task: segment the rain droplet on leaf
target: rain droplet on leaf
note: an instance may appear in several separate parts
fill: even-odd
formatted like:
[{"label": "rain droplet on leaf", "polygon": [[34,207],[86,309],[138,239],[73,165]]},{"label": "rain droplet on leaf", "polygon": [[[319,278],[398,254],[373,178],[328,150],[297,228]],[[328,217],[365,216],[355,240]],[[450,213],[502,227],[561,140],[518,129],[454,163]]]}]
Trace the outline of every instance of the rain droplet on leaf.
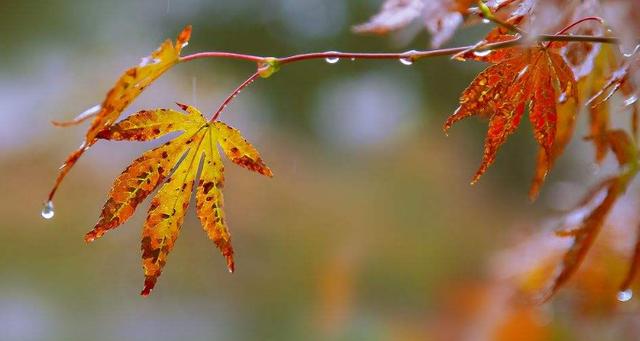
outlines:
[{"label": "rain droplet on leaf", "polygon": [[478,51],[474,51],[473,54],[478,57],[485,57],[492,53],[492,51],[490,50],[482,50]]}]

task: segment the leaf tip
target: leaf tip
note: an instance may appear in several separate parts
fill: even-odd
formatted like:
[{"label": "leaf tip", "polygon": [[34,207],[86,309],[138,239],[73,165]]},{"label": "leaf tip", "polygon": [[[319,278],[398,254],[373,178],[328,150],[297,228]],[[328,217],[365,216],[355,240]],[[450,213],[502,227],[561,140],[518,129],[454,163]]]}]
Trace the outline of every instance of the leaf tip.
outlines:
[{"label": "leaf tip", "polygon": [[265,166],[260,173],[271,178],[275,175],[273,173],[272,171],[269,167]]},{"label": "leaf tip", "polygon": [[177,106],[183,110],[185,110],[186,111],[189,106],[185,104],[179,102],[175,102]]},{"label": "leaf tip", "polygon": [[91,231],[85,234],[84,239],[85,242],[87,243],[91,243],[100,237],[98,236],[96,231],[94,230]]},{"label": "leaf tip", "polygon": [[192,31],[192,25],[188,25],[187,24],[179,34],[176,40],[176,44],[179,50],[180,49],[181,49],[187,45],[190,39]]},{"label": "leaf tip", "polygon": [[229,273],[233,274],[235,271],[235,264],[232,256],[228,257],[227,258],[227,268],[229,272]]},{"label": "leaf tip", "polygon": [[538,199],[539,195],[539,186],[532,186],[528,194],[529,201],[532,203],[536,201]]},{"label": "leaf tip", "polygon": [[488,164],[483,163],[479,169],[477,171],[470,182],[470,185],[473,186],[477,184],[482,176],[485,172],[488,166]]},{"label": "leaf tip", "polygon": [[154,278],[149,277],[145,278],[144,286],[140,293],[140,295],[144,297],[148,297],[151,293],[154,288],[156,281],[156,279]]},{"label": "leaf tip", "polygon": [[145,286],[141,292],[140,293],[141,296],[144,297],[148,297],[150,294],[152,289],[149,288]]}]

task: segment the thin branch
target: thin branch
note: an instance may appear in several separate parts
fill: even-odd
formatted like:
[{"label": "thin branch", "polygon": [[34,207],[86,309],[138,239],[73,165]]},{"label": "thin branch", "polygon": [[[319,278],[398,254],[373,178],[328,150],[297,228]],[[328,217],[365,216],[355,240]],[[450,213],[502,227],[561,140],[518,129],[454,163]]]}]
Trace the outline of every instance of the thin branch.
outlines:
[{"label": "thin branch", "polygon": [[591,17],[586,17],[572,23],[560,30],[557,34],[560,35],[565,33],[574,27],[584,22],[589,21],[596,21],[602,25],[604,24],[604,19],[600,17],[594,16],[589,16]]},{"label": "thin branch", "polygon": [[[299,54],[286,57],[276,58],[226,52],[201,52],[185,56],[180,59],[181,63],[197,59],[214,58],[234,59],[255,62],[258,66],[258,70],[236,88],[222,103],[218,109],[213,115],[210,121],[215,121],[229,104],[241,91],[261,76],[262,70],[260,66],[268,62],[273,67],[305,60],[330,59],[389,59],[414,61],[423,58],[455,55],[462,52],[471,51],[481,51],[494,50],[532,43],[521,35],[512,40],[485,44],[440,49],[423,51],[408,51],[400,53],[375,53],[329,52],[320,52]],[[619,39],[613,37],[573,35],[540,35],[535,37],[532,42],[559,41],[567,41],[600,43],[619,44]]]},{"label": "thin branch", "polygon": [[[454,55],[463,51],[472,49],[483,50],[492,50],[526,44],[532,42],[560,41],[573,42],[587,42],[596,43],[619,44],[620,40],[614,37],[582,35],[538,35],[531,40],[522,38],[517,38],[513,40],[488,44],[477,47],[473,45],[459,47],[420,51],[410,51],[398,53],[363,53],[341,52],[320,52],[300,54],[278,58],[274,60],[281,65],[305,60],[311,60],[331,58],[352,59],[393,59],[410,58],[414,60],[423,58]],[[264,62],[267,57],[225,52],[201,52],[182,57],[180,61],[185,62],[197,59],[212,58],[218,58],[242,60],[258,63]]]},{"label": "thin branch", "polygon": [[620,44],[620,40],[615,37],[598,36],[582,35],[541,35],[535,40],[540,41],[555,41],[578,42],[605,43],[608,44]]},{"label": "thin branch", "polygon": [[180,62],[187,62],[191,60],[206,58],[221,58],[230,59],[243,60],[255,62],[259,62],[263,61],[264,57],[257,56],[245,54],[236,53],[228,52],[201,52],[185,56],[180,58]]},{"label": "thin branch", "polygon": [[211,122],[215,121],[229,104],[240,92],[256,80],[260,75],[259,70],[253,74],[236,88],[222,103],[216,112],[215,112],[210,121]]}]

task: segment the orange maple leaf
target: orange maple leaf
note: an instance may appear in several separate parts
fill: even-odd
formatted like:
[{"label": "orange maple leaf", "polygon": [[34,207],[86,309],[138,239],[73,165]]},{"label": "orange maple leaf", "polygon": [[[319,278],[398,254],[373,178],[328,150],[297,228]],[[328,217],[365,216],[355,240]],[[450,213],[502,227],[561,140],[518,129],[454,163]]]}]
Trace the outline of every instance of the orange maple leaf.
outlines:
[{"label": "orange maple leaf", "polygon": [[[493,162],[500,147],[518,127],[527,106],[529,107],[529,118],[534,130],[534,136],[540,147],[536,175],[532,188],[537,188],[544,179],[554,160],[559,155],[571,136],[573,129],[577,103],[577,88],[573,73],[559,53],[556,44],[538,44],[532,47],[513,47],[496,51],[480,52],[469,52],[457,57],[464,59],[473,59],[494,63],[478,75],[461,95],[459,108],[448,119],[444,125],[445,133],[455,122],[471,116],[487,117],[490,121],[486,138],[482,163],[472,180],[474,184]],[[510,40],[513,36],[495,34],[490,36],[492,42]]]},{"label": "orange maple leaf", "polygon": [[183,47],[187,45],[191,34],[191,25],[184,28],[177,37],[175,44],[169,39],[165,40],[160,47],[149,56],[142,59],[139,65],[129,68],[116,82],[114,87],[110,89],[101,104],[93,107],[82,113],[73,120],[64,122],[52,122],[57,126],[73,126],[93,117],[93,120],[80,147],[69,155],[60,169],[54,185],[49,194],[48,199],[50,205],[57,189],[64,178],[82,155],[87,150],[97,141],[97,137],[104,129],[109,127],[119,118],[123,111],[144,89],[165,72],[180,61],[180,53]]},{"label": "orange maple leaf", "polygon": [[[638,151],[630,136],[624,130],[609,130],[605,136],[606,143],[616,157],[621,169],[619,174],[608,178],[599,183],[595,188],[586,195],[582,201],[569,215],[574,221],[576,217],[581,217],[577,225],[561,229],[556,232],[557,236],[573,238],[573,242],[564,255],[556,276],[551,281],[547,291],[543,294],[544,300],[550,298],[573,275],[585,258],[601,229],[607,216],[620,196],[624,194],[630,182],[638,172]],[[622,285],[623,290],[627,289],[635,273],[635,266],[640,255],[634,253],[634,259],[626,279]]]},{"label": "orange maple leaf", "polygon": [[178,104],[187,114],[167,109],[138,112],[98,133],[95,138],[112,140],[148,141],[172,132],[183,131],[181,135],[159,147],[146,152],[130,164],[115,181],[95,227],[85,235],[85,241],[91,242],[121,225],[131,217],[139,204],[158,187],[162,185],[153,199],[144,226],[142,238],[142,253],[145,283],[141,294],[147,296],[153,289],[178,235],[192,194],[201,160],[203,164],[196,190],[196,211],[204,229],[226,259],[229,271],[234,272],[233,249],[223,210],[223,197],[224,169],[217,147],[217,143],[231,161],[250,170],[271,177],[273,173],[263,162],[257,150],[235,129],[221,122],[207,122],[200,112],[192,106]]}]

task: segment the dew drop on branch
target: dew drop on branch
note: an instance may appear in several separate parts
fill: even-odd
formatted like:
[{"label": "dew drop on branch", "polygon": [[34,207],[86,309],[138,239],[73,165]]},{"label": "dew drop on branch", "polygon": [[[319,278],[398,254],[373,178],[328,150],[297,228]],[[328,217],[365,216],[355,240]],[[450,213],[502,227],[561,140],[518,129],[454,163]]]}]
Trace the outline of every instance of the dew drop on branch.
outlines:
[{"label": "dew drop on branch", "polygon": [[337,57],[328,57],[324,59],[326,60],[325,61],[330,64],[334,64],[338,62],[341,59]]},{"label": "dew drop on branch", "polygon": [[621,291],[617,293],[617,300],[621,302],[625,302],[629,301],[633,296],[633,293],[631,289],[626,289],[628,290]]},{"label": "dew drop on branch", "polygon": [[404,53],[402,57],[399,58],[400,63],[401,63],[408,66],[412,65],[414,62],[413,56],[418,52],[414,50],[412,50]]},{"label": "dew drop on branch", "polygon": [[483,18],[482,21],[482,23],[487,24],[489,24],[491,21],[489,19]]},{"label": "dew drop on branch", "polygon": [[49,202],[46,202],[41,212],[41,214],[44,219],[50,219],[54,217],[55,213],[53,203],[52,201],[47,201]]}]

